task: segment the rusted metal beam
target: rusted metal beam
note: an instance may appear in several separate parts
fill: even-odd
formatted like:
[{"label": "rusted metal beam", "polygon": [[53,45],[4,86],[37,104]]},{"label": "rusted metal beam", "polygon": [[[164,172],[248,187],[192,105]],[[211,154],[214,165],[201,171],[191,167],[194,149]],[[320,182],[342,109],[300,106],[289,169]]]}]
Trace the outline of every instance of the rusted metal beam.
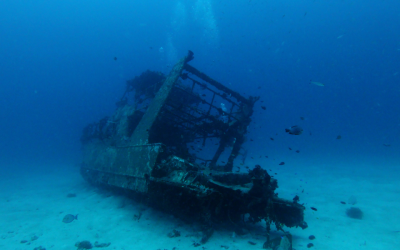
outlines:
[{"label": "rusted metal beam", "polygon": [[146,112],[139,123],[131,137],[131,142],[133,145],[144,144],[148,143],[149,136],[149,132],[151,129],[162,108],[166,102],[169,95],[174,85],[181,74],[187,61],[187,57],[184,57],[176,64],[163,84],[150,104]]}]

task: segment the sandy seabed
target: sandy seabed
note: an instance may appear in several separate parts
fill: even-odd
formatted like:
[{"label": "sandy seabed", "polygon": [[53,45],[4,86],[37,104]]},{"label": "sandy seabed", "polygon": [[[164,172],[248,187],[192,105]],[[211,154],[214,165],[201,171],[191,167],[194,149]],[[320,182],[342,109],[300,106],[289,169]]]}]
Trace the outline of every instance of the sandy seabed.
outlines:
[{"label": "sandy seabed", "polygon": [[[192,244],[200,240],[199,226],[186,223],[168,214],[161,212],[125,197],[89,185],[80,177],[78,168],[69,166],[59,167],[50,170],[26,171],[20,170],[3,174],[0,178],[0,249],[13,249],[17,250],[34,249],[40,246],[46,249],[77,249],[76,242],[87,240],[94,244],[111,243],[108,247],[92,249],[145,250],[214,249],[261,249],[265,239],[264,222],[252,228],[250,233],[240,236],[225,228],[219,228],[205,245],[196,247]],[[293,236],[293,249],[308,249],[306,244],[313,243],[312,249],[336,250],[341,249],[397,249],[400,245],[400,178],[363,178],[315,167],[316,168],[302,168],[302,172],[286,171],[278,172],[279,197],[292,199],[297,193],[300,197],[300,203],[306,203],[305,219],[309,226],[306,230],[295,228],[288,229]],[[352,194],[358,199],[354,206],[360,208],[364,214],[363,219],[353,219],[346,216],[346,210],[352,206],[345,203]],[[78,214],[78,219],[70,223],[62,223],[65,214]],[[171,238],[167,235],[175,229],[181,232],[181,237]],[[310,234],[316,236],[314,240],[309,239]],[[76,197],[68,197],[68,194],[76,194]],[[309,207],[315,207],[318,211],[313,211]],[[250,241],[257,244],[251,246]]]}]

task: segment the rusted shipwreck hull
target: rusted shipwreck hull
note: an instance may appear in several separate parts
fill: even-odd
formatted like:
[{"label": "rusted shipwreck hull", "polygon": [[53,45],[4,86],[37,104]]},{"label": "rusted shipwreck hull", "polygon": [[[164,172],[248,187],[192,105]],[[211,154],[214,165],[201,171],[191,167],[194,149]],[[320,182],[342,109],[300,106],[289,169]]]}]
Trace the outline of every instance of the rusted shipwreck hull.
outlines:
[{"label": "rusted shipwreck hull", "polygon": [[[214,222],[229,222],[239,231],[245,214],[249,222],[266,221],[268,234],[272,222],[283,232],[283,226],[307,228],[307,224],[304,220],[304,207],[295,200],[291,201],[278,198],[275,192],[277,181],[258,165],[245,173],[236,170],[235,158],[241,154],[242,147],[257,97],[246,98],[209,77],[187,63],[194,58],[190,50],[188,55],[180,60],[166,77],[160,73],[147,71],[127,83],[127,88],[114,114],[88,126],[84,130],[81,140],[83,145],[83,161],[81,167],[81,175],[88,181],[94,184],[122,189],[143,196],[149,204],[177,215],[201,221],[204,225],[203,244],[211,236]],[[268,237],[265,247],[269,246]]]}]

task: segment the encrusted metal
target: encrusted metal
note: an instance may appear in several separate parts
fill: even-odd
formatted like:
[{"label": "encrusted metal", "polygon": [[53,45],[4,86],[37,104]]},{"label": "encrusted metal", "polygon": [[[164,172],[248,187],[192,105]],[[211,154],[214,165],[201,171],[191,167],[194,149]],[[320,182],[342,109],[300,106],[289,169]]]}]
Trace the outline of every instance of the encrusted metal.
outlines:
[{"label": "encrusted metal", "polygon": [[[253,223],[266,220],[268,234],[272,222],[278,229],[283,231],[283,226],[307,228],[303,215],[304,207],[298,203],[298,198],[291,201],[278,198],[274,190],[278,187],[277,181],[258,165],[246,173],[238,171],[232,172],[236,157],[241,154],[244,158],[248,151],[242,148],[253,111],[253,107],[258,97],[245,97],[220,83],[188,64],[193,58],[193,53],[189,51],[188,55],[180,60],[173,68],[168,76],[157,72],[147,71],[127,83],[126,91],[117,105],[117,109],[114,114],[86,127],[81,138],[83,146],[83,160],[80,173],[86,180],[94,184],[121,189],[143,196],[149,204],[180,216],[198,220],[204,224],[202,243],[206,242],[213,232],[213,224],[218,221],[231,223],[238,232],[243,224],[243,215],[248,214],[248,222]],[[264,247],[271,247],[269,237]]]}]

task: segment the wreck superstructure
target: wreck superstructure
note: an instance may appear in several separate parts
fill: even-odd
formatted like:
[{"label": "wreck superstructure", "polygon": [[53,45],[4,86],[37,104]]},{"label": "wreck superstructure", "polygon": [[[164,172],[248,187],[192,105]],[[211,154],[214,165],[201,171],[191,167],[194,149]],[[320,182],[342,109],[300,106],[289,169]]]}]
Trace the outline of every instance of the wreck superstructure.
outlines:
[{"label": "wreck superstructure", "polygon": [[[168,76],[156,72],[148,71],[128,82],[126,90],[114,114],[88,126],[84,130],[81,140],[83,145],[83,160],[81,168],[81,175],[90,183],[123,189],[144,196],[149,204],[178,215],[199,220],[205,225],[203,243],[212,235],[212,224],[219,221],[226,221],[238,226],[242,221],[245,214],[249,214],[249,221],[253,222],[266,221],[268,233],[272,222],[282,231],[283,226],[292,227],[308,227],[304,220],[304,207],[295,200],[290,201],[279,198],[275,192],[277,181],[258,165],[247,173],[233,171],[235,159],[240,153],[253,112],[253,107],[258,97],[247,98],[232,90],[188,64],[193,58],[193,53],[189,51],[188,55],[180,60],[173,68]],[[134,95],[134,101],[130,101],[129,95]]]}]

